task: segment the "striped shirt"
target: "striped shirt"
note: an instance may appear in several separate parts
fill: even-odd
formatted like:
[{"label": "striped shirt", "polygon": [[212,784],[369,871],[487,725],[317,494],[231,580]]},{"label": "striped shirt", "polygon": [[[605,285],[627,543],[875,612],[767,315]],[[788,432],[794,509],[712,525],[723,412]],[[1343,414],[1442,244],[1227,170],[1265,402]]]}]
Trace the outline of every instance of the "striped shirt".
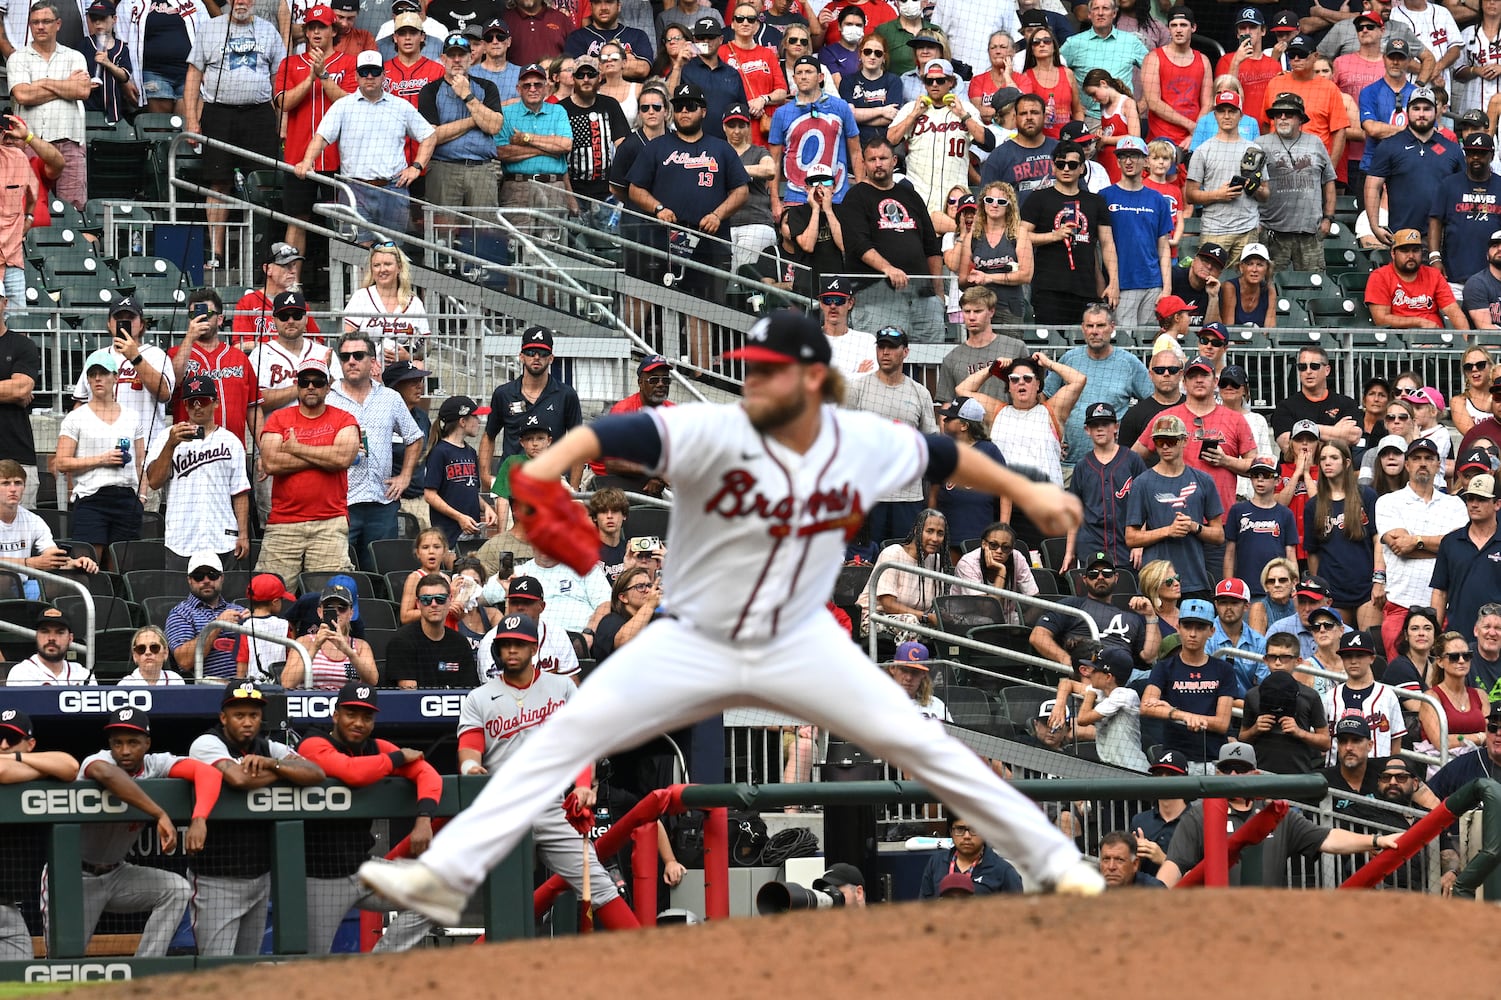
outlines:
[{"label": "striped shirt", "polygon": [[[217,427],[202,440],[191,439],[177,445],[170,454],[173,499],[166,505],[164,539],[166,548],[186,558],[196,551],[226,552],[233,548],[238,534],[238,522],[233,505],[233,498],[251,489],[246,469],[246,450],[241,440],[222,427]],[[148,461],[154,461],[169,444],[169,438],[162,436],[156,448],[148,452]]]},{"label": "striped shirt", "polygon": [[333,383],[327,400],[328,404],[350,413],[358,422],[361,432],[361,454],[348,472],[348,503],[387,503],[384,481],[392,475],[392,444],[398,442],[410,446],[422,440],[422,432],[417,426],[401,395],[391,388],[373,383],[363,402],[357,401],[348,394],[348,385],[342,380]]},{"label": "striped shirt", "polygon": [[372,102],[357,91],[333,103],[316,131],[327,143],[339,143],[341,158],[341,175],[356,179],[393,178],[409,165],[403,140],[407,135],[419,141],[425,140],[435,129],[420,116],[412,104],[387,92]]},{"label": "striped shirt", "polygon": [[[244,611],[239,605],[229,603],[221,597],[215,606],[207,605],[195,595],[191,595],[169,611],[165,625],[165,630],[169,647],[174,652],[185,644],[194,642],[207,624],[228,609]],[[234,677],[236,673],[236,650],[238,642],[236,635],[221,630],[215,635],[205,655],[204,675],[215,677]]]}]

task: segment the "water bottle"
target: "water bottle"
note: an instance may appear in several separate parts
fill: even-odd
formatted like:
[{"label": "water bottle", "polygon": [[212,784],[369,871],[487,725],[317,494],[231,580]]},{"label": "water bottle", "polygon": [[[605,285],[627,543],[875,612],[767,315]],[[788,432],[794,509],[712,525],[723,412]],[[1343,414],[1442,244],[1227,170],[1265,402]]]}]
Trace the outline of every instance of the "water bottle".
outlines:
[{"label": "water bottle", "polygon": [[606,204],[613,205],[613,210],[607,222],[607,228],[611,231],[617,230],[621,216],[621,203],[612,195],[606,200]]},{"label": "water bottle", "polygon": [[137,257],[143,255],[144,247],[143,232],[137,228],[130,231],[130,255]]}]

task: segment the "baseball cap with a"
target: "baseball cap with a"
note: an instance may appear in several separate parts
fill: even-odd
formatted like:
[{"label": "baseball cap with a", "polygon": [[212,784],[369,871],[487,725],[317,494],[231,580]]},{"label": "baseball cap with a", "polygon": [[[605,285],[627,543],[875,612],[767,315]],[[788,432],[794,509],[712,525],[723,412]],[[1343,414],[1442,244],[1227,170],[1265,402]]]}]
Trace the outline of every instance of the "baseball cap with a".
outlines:
[{"label": "baseball cap with a", "polygon": [[1406,454],[1409,458],[1418,453],[1426,453],[1441,458],[1441,453],[1435,441],[1431,438],[1420,436],[1409,443]]},{"label": "baseball cap with a", "polygon": [[[1198,335],[1201,339],[1206,337],[1217,340],[1222,344],[1227,344],[1230,339],[1229,331],[1223,323],[1216,321],[1203,324],[1198,331]],[[1242,255],[1242,261],[1246,257]],[[1255,243],[1250,246],[1257,246]]]},{"label": "baseball cap with a", "polygon": [[958,397],[941,407],[938,414],[941,420],[956,419],[979,422],[984,421],[984,408],[978,401],[968,397]]},{"label": "baseball cap with a", "polygon": [[1035,27],[1043,27],[1048,26],[1047,12],[1038,7],[1021,13],[1019,19],[1020,28]]},{"label": "baseball cap with a", "polygon": [[1171,7],[1168,11],[1166,17],[1166,23],[1170,24],[1172,21],[1181,19],[1187,21],[1191,24],[1196,24],[1196,19],[1191,9],[1187,5],[1179,4]]},{"label": "baseball cap with a", "polygon": [[1230,763],[1236,763],[1248,765],[1251,770],[1257,769],[1257,756],[1254,748],[1251,744],[1242,742],[1226,743],[1220,750],[1216,761],[1217,765],[1224,765]]},{"label": "baseball cap with a", "polygon": [[524,352],[530,350],[543,350],[549,353],[554,352],[554,336],[552,330],[539,325],[527,328],[522,334],[520,351]]},{"label": "baseball cap with a", "polygon": [[1278,466],[1276,461],[1272,456],[1260,455],[1252,458],[1251,464],[1248,469],[1248,473],[1254,473],[1258,471],[1266,471],[1274,473],[1278,472]]},{"label": "baseball cap with a", "polygon": [[898,645],[895,651],[894,660],[912,667],[924,670],[929,669],[926,663],[930,658],[929,648],[921,642],[909,641]]},{"label": "baseball cap with a", "polygon": [[1375,645],[1372,638],[1366,631],[1352,630],[1343,634],[1339,648],[1339,654],[1367,655],[1374,656],[1376,652]]},{"label": "baseball cap with a", "polygon": [[1406,439],[1399,435],[1389,434],[1382,437],[1377,444],[1377,455],[1393,450],[1404,455],[1408,447]]},{"label": "baseball cap with a", "polygon": [[0,730],[6,730],[25,740],[31,739],[34,734],[33,724],[29,715],[20,709],[2,709],[0,713]]},{"label": "baseball cap with a", "polygon": [[1135,155],[1146,156],[1148,151],[1145,143],[1140,137],[1127,135],[1118,138],[1115,151],[1117,159],[1123,155]]},{"label": "baseball cap with a", "polygon": [[272,243],[266,263],[284,266],[296,261],[305,259],[303,254],[293,245],[283,242]]},{"label": "baseball cap with a", "polygon": [[884,343],[900,346],[908,346],[910,341],[906,332],[899,327],[889,325],[881,328],[875,333],[874,338],[877,345]]},{"label": "baseball cap with a", "polygon": [[1239,11],[1236,22],[1237,26],[1246,24],[1250,24],[1262,27],[1266,27],[1266,21],[1264,16],[1260,10],[1254,7],[1244,7]]},{"label": "baseball cap with a", "polygon": [[323,589],[319,598],[320,607],[331,602],[340,602],[349,607],[354,607],[354,598],[349,588],[338,584],[332,584]]},{"label": "baseball cap with a", "polygon": [[1295,596],[1315,600],[1320,600],[1328,598],[1330,594],[1328,586],[1320,577],[1312,575],[1306,575],[1299,579]]},{"label": "baseball cap with a", "polygon": [[1152,758],[1149,771],[1154,774],[1172,774],[1183,775],[1187,773],[1188,762],[1186,757],[1180,750],[1160,748]]},{"label": "baseball cap with a", "polygon": [[638,364],[637,371],[638,376],[660,368],[670,368],[670,362],[663,356],[659,354],[653,354],[643,357],[642,361]]},{"label": "baseball cap with a", "polygon": [[1360,22],[1365,21],[1379,27],[1384,26],[1384,21],[1380,13],[1372,10],[1363,10],[1356,14],[1353,20],[1358,28]]},{"label": "baseball cap with a", "polygon": [[836,295],[848,298],[853,296],[849,281],[844,276],[836,275],[824,275],[821,280],[819,292],[820,296]]},{"label": "baseball cap with a", "polygon": [[295,595],[291,594],[280,577],[270,573],[264,573],[253,576],[247,587],[246,600],[257,602],[267,602],[279,599],[291,601],[296,601]]},{"label": "baseball cap with a", "polygon": [[127,295],[118,300],[113,306],[110,313],[111,317],[126,314],[136,316],[142,316],[143,312],[138,300],[132,295]]},{"label": "baseball cap with a", "polygon": [[1498,469],[1495,457],[1491,452],[1483,448],[1473,448],[1462,455],[1456,466],[1456,473],[1470,472],[1493,473]]},{"label": "baseball cap with a", "polygon": [[1229,256],[1228,251],[1220,244],[1213,242],[1206,242],[1199,247],[1196,258],[1203,259],[1223,269],[1228,262]]},{"label": "baseball cap with a", "polygon": [[221,698],[221,707],[240,702],[251,703],[263,706],[266,699],[265,693],[251,681],[242,680],[225,686],[225,691]]},{"label": "baseball cap with a", "polygon": [[693,38],[718,38],[722,36],[723,30],[721,23],[714,17],[705,16],[697,19],[693,24],[691,31]]},{"label": "baseball cap with a", "polygon": [[109,348],[102,348],[94,351],[86,358],[83,367],[85,373],[98,367],[111,374],[117,373],[119,369],[119,360]]},{"label": "baseball cap with a", "polygon": [[1417,102],[1425,102],[1436,107],[1437,102],[1435,93],[1433,89],[1429,87],[1416,87],[1409,95],[1406,103],[1408,107]]},{"label": "baseball cap with a", "polygon": [[1409,228],[1400,230],[1393,234],[1392,248],[1396,249],[1411,246],[1421,246],[1425,243],[1422,234],[1416,229]]},{"label": "baseball cap with a", "polygon": [[1232,90],[1224,90],[1215,94],[1213,106],[1216,110],[1222,107],[1232,107],[1237,110],[1243,108],[1241,95]]},{"label": "baseball cap with a", "polygon": [[1159,319],[1166,319],[1180,313],[1193,311],[1193,306],[1180,297],[1174,294],[1168,294],[1161,297],[1156,304],[1155,311]]},{"label": "baseball cap with a", "polygon": [[272,307],[273,316],[277,316],[286,311],[301,311],[306,312],[307,304],[305,297],[301,291],[295,290],[290,290],[279,293],[273,300]]},{"label": "baseball cap with a", "polygon": [[1180,418],[1171,415],[1160,416],[1153,424],[1150,437],[1155,438],[1176,438],[1185,439],[1189,436],[1185,424]]},{"label": "baseball cap with a", "polygon": [[420,31],[424,30],[425,22],[424,18],[420,13],[406,12],[395,15],[393,19],[393,30],[398,33],[403,30],[412,29]]},{"label": "baseball cap with a", "polygon": [[1301,420],[1294,423],[1291,429],[1290,436],[1293,439],[1303,436],[1311,436],[1316,439],[1320,437],[1319,425],[1311,420]]},{"label": "baseball cap with a", "polygon": [[955,73],[952,63],[945,59],[932,59],[925,64],[921,76],[926,79],[942,79],[954,77]]},{"label": "baseball cap with a", "polygon": [[1244,367],[1239,364],[1228,364],[1221,372],[1219,378],[1219,385],[1222,389],[1227,386],[1244,387],[1248,384],[1248,376]]},{"label": "baseball cap with a", "polygon": [[199,550],[192,553],[187,561],[186,572],[190,575],[195,571],[202,568],[207,568],[222,573],[223,569],[222,561],[217,553],[211,550]]},{"label": "baseball cap with a", "polygon": [[322,3],[309,8],[304,16],[304,24],[316,23],[331,27],[335,21],[335,16],[332,8]]},{"label": "baseball cap with a", "polygon": [[722,122],[727,124],[733,121],[750,122],[750,114],[746,105],[740,102],[736,102],[729,105],[724,112],[722,116]]},{"label": "baseball cap with a", "polygon": [[546,67],[539,63],[534,63],[522,68],[518,76],[518,81],[531,76],[539,76],[546,79],[548,75]]},{"label": "baseball cap with a", "polygon": [[1283,10],[1275,13],[1271,27],[1272,32],[1287,31],[1298,32],[1299,18],[1295,12],[1288,10]]},{"label": "baseball cap with a", "polygon": [[1495,149],[1495,141],[1489,133],[1482,131],[1475,131],[1466,135],[1462,142],[1463,149],[1467,151],[1475,151],[1483,153],[1492,153]]},{"label": "baseball cap with a", "polygon": [[515,599],[539,601],[544,600],[544,591],[541,582],[533,576],[524,575],[514,577],[510,582],[507,592],[507,600]]},{"label": "baseball cap with a", "polygon": [[1489,473],[1480,473],[1472,477],[1459,495],[1464,499],[1476,498],[1486,500],[1496,500],[1496,487],[1495,478]]},{"label": "baseball cap with a", "polygon": [[374,686],[357,682],[344,685],[339,691],[335,703],[336,708],[352,707],[367,709],[374,712],[379,712],[377,691]]},{"label": "baseball cap with a", "polygon": [[1086,570],[1092,569],[1097,566],[1105,566],[1112,569],[1115,569],[1115,560],[1106,552],[1098,550],[1085,558],[1081,563],[1082,568]]},{"label": "baseball cap with a", "polygon": [[1205,357],[1199,356],[1191,360],[1185,367],[1185,375],[1190,375],[1196,372],[1200,372],[1213,375],[1214,369],[1213,361]]},{"label": "baseball cap with a", "polygon": [[456,51],[467,53],[471,50],[471,41],[467,36],[459,33],[451,33],[445,37],[442,51],[446,54],[452,51]]},{"label": "baseball cap with a", "polygon": [[533,643],[538,643],[538,633],[536,622],[527,614],[505,616],[496,627],[495,636],[492,642],[497,644],[503,640],[516,640]]},{"label": "baseball cap with a", "polygon": [[1226,598],[1246,602],[1250,602],[1250,593],[1247,583],[1239,578],[1231,577],[1220,581],[1215,588],[1214,595],[1215,599]]},{"label": "baseball cap with a", "polygon": [[864,883],[863,875],[857,867],[848,863],[837,863],[826,870],[824,874],[813,882],[813,887],[818,888],[822,886],[837,887],[847,885],[863,887]]},{"label": "baseball cap with a", "polygon": [[191,399],[218,399],[218,393],[217,386],[214,380],[206,375],[199,374],[188,379],[183,385],[181,396],[184,401]]},{"label": "baseball cap with a", "polygon": [[502,37],[509,38],[511,33],[509,27],[504,20],[497,18],[491,20],[484,26],[482,36],[488,39],[491,35],[498,35]]},{"label": "baseball cap with a", "polygon": [[1109,424],[1118,422],[1118,416],[1113,406],[1106,402],[1097,402],[1089,406],[1085,413],[1084,425],[1088,426],[1092,424]]},{"label": "baseball cap with a", "polygon": [[[1022,92],[1016,87],[1000,87],[992,94],[989,100],[990,106],[994,111],[999,112],[1015,104]],[[1118,156],[1121,147],[1118,142],[1117,151]]]},{"label": "baseball cap with a", "polygon": [[385,368],[382,374],[382,380],[384,385],[391,388],[408,381],[421,380],[429,377],[431,373],[408,361],[403,360],[392,363]]},{"label": "baseball cap with a", "polygon": [[300,375],[306,372],[311,372],[324,375],[326,378],[329,374],[329,367],[326,360],[315,355],[310,355],[299,362],[296,368],[296,374]]},{"label": "baseball cap with a", "polygon": [[736,359],[773,364],[830,364],[831,348],[829,342],[817,320],[802,312],[783,308],[757,321],[745,334],[746,342],[744,346],[725,353],[724,358],[732,360]]},{"label": "baseball cap with a", "polygon": [[1298,34],[1289,40],[1286,47],[1286,51],[1290,54],[1298,53],[1309,54],[1315,51],[1316,46],[1312,38],[1306,35]]},{"label": "baseball cap with a", "polygon": [[1393,55],[1410,56],[1411,52],[1409,45],[1405,39],[1394,36],[1390,36],[1385,41],[1383,47],[1383,55]]},{"label": "baseball cap with a", "polygon": [[440,408],[439,419],[443,422],[458,420],[470,416],[487,415],[490,411],[488,407],[480,407],[471,397],[460,395],[446,398]]}]

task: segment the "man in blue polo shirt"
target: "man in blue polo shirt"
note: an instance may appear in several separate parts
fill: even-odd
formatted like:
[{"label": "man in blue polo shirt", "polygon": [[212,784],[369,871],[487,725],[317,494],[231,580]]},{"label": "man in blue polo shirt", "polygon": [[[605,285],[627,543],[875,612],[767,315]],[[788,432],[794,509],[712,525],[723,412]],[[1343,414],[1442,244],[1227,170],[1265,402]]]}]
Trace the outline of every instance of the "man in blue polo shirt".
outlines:
[{"label": "man in blue polo shirt", "polygon": [[1439,180],[1432,204],[1428,237],[1428,263],[1441,269],[1458,296],[1462,296],[1464,283],[1473,275],[1486,269],[1489,240],[1501,208],[1501,179],[1490,168],[1496,145],[1493,137],[1486,130],[1467,133],[1461,142],[1464,170]]},{"label": "man in blue polo shirt", "polygon": [[[548,77],[545,67],[533,63],[521,71],[518,78],[519,105],[512,105],[506,110],[501,128],[496,137],[497,157],[504,166],[504,179],[500,192],[501,207],[561,213],[568,210],[571,199],[566,187],[568,169],[567,156],[573,148],[573,130],[566,111],[559,105],[546,102]],[[543,239],[561,239],[562,232],[555,227],[540,227],[523,214],[516,224]]]},{"label": "man in blue polo shirt", "polygon": [[1387,38],[1383,49],[1384,59],[1384,76],[1361,89],[1358,99],[1360,128],[1367,138],[1360,166],[1361,171],[1369,171],[1373,156],[1382,141],[1402,131],[1407,124],[1405,110],[1408,99],[1415,86],[1409,79],[1407,69],[1411,53],[1408,42],[1402,38]]},{"label": "man in blue polo shirt", "polygon": [[1120,299],[1116,314],[1117,322],[1128,328],[1147,329],[1154,325],[1154,309],[1157,301],[1170,286],[1170,261],[1169,240],[1175,228],[1175,220],[1171,206],[1161,193],[1145,187],[1144,178],[1147,150],[1143,140],[1135,136],[1121,136],[1115,151],[1122,178],[1102,192],[1115,241],[1119,272]]},{"label": "man in blue polo shirt", "polygon": [[502,126],[501,97],[493,82],[470,75],[471,43],[467,36],[455,33],[445,38],[443,58],[444,76],[425,85],[418,94],[417,110],[437,131],[437,142],[427,176],[427,196],[438,206],[480,206],[493,204],[495,196],[494,163],[496,156],[495,136]]},{"label": "man in blue polo shirt", "polygon": [[715,17],[703,16],[693,23],[692,32],[698,55],[684,63],[674,63],[668,79],[669,93],[677,94],[682,84],[693,84],[704,96],[706,111],[703,126],[704,133],[718,139],[724,139],[723,124],[724,113],[733,103],[749,104],[739,71],[719,58],[719,47],[723,41],[723,26]]},{"label": "man in blue polo shirt", "polygon": [[1490,602],[1501,589],[1501,538],[1497,531],[1497,503],[1495,478],[1487,473],[1471,477],[1462,494],[1469,522],[1444,536],[1439,546],[1431,580],[1433,605],[1444,619],[1447,629],[1472,637],[1480,606]]},{"label": "man in blue polo shirt", "polygon": [[[1435,185],[1445,177],[1463,170],[1463,160],[1458,144],[1437,131],[1437,106],[1434,90],[1419,86],[1408,95],[1406,112],[1407,128],[1383,141],[1372,158],[1365,184],[1365,209],[1374,236],[1388,246],[1392,244],[1392,234],[1407,228],[1426,234]],[[1379,225],[1378,213],[1384,187],[1388,195],[1388,220],[1385,226]]]}]

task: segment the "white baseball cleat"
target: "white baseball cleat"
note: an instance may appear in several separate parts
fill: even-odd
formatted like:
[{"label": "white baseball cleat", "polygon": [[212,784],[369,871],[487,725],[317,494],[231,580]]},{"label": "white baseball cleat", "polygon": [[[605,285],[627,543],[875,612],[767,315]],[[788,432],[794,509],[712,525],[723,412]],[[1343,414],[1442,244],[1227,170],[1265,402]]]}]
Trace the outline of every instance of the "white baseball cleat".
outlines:
[{"label": "white baseball cleat", "polygon": [[460,924],[462,911],[468,899],[467,894],[450,886],[420,862],[372,860],[362,864],[358,871],[359,880],[367,887],[403,909],[414,910],[445,927]]},{"label": "white baseball cleat", "polygon": [[1104,893],[1107,885],[1096,867],[1082,858],[1051,883],[1050,891],[1054,894],[1080,896],[1096,896]]}]

